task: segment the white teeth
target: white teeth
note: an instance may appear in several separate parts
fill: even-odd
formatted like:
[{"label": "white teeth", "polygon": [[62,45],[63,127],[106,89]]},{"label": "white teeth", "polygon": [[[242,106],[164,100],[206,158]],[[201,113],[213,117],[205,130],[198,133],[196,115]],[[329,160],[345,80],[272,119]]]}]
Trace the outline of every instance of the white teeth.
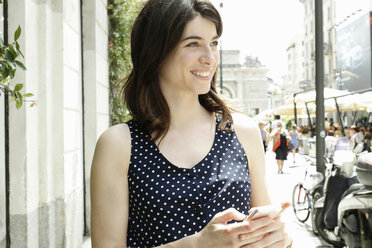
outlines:
[{"label": "white teeth", "polygon": [[199,72],[193,71],[192,73],[195,75],[203,77],[208,77],[210,74],[210,72]]}]

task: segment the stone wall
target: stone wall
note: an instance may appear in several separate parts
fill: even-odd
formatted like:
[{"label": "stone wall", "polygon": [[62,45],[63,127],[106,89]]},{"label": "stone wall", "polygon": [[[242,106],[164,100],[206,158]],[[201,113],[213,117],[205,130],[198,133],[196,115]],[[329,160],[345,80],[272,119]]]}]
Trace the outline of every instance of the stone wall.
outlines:
[{"label": "stone wall", "polygon": [[[27,104],[18,110],[11,103],[10,108],[10,141],[10,223],[11,247],[82,247],[84,231],[84,212],[86,217],[88,232],[90,211],[89,198],[89,182],[90,166],[96,141],[101,133],[109,126],[108,43],[108,35],[107,2],[103,0],[83,1],[83,6],[80,6],[80,1],[72,0],[57,1],[53,0],[8,0],[9,29],[11,33],[20,24],[23,31],[19,42],[25,56],[24,60],[27,71],[18,71],[14,81],[25,83],[24,90],[35,94],[37,106],[32,108]],[[3,157],[1,156],[0,168],[3,172]],[[2,225],[0,221],[0,242],[2,238]],[[4,199],[0,199],[0,212],[2,208]],[[0,183],[0,198],[3,187]],[[0,121],[4,116],[0,110]],[[84,194],[86,205],[84,210]]]}]

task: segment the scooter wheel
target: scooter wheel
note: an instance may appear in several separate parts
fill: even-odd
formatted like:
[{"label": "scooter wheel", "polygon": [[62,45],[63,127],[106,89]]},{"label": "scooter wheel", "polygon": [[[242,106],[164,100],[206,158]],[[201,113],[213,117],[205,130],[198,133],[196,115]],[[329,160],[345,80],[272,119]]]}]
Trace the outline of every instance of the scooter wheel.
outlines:
[{"label": "scooter wheel", "polygon": [[[313,197],[313,205],[312,203],[313,208],[311,210],[311,216],[312,230],[315,235],[318,235],[318,230],[317,225],[315,221],[315,211],[316,213],[317,209],[314,208],[314,206],[317,200],[321,198],[322,196],[323,195],[321,190],[318,189],[314,192]],[[319,209],[317,210],[319,211]]]},{"label": "scooter wheel", "polygon": [[322,208],[319,208],[315,209],[314,207],[314,213],[315,227],[318,231],[318,234],[328,243],[332,245],[336,248],[343,248],[344,246],[344,245],[343,241],[337,241],[330,239],[326,231],[325,225],[323,219]]}]

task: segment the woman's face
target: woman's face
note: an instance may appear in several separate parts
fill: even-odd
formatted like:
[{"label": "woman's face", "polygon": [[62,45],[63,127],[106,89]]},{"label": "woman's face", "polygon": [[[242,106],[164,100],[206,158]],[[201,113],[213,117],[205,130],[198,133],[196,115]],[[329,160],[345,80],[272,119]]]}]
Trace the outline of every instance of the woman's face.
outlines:
[{"label": "woman's face", "polygon": [[217,67],[219,55],[217,45],[218,47],[218,37],[215,24],[207,19],[199,15],[186,24],[186,25],[180,42],[171,54],[166,59],[160,71],[159,76],[160,87],[165,95],[173,94],[178,97],[179,93],[190,93],[196,95],[209,93],[212,79]]}]

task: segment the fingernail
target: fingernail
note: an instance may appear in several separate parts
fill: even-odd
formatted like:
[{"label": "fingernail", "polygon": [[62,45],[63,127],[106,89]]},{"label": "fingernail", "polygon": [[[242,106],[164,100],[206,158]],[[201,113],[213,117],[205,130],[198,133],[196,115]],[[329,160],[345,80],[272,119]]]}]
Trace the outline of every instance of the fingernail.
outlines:
[{"label": "fingernail", "polygon": [[240,238],[240,240],[244,240],[248,237],[245,235],[241,235]]}]

